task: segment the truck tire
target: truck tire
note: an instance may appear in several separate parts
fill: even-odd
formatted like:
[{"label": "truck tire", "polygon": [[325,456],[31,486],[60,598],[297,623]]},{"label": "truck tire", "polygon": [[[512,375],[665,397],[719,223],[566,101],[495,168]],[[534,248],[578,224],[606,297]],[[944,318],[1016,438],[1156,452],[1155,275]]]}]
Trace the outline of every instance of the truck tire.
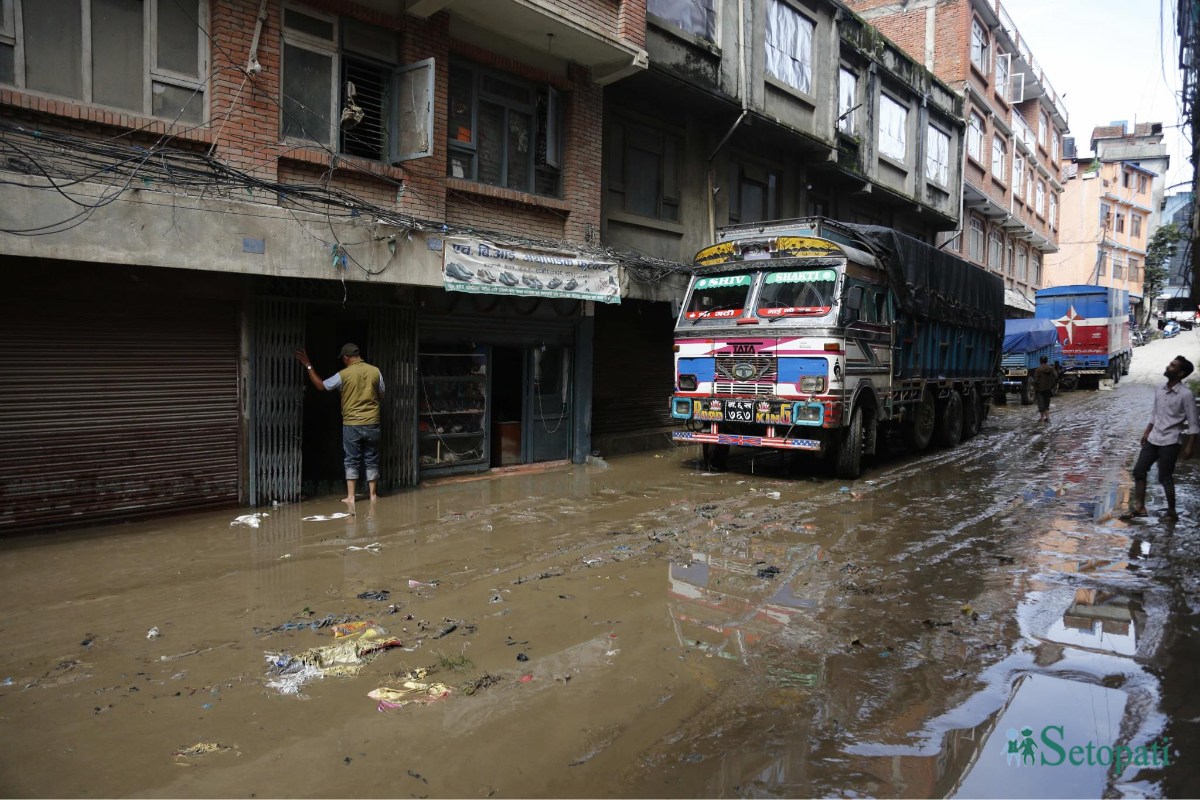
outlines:
[{"label": "truck tire", "polygon": [[862,409],[857,406],[852,413],[849,426],[841,432],[837,450],[835,469],[836,477],[844,479],[855,479],[860,476],[863,451],[863,432]]},{"label": "truck tire", "polygon": [[1124,376],[1128,375],[1131,362],[1131,354],[1123,354],[1121,362],[1121,369],[1120,374]]},{"label": "truck tire", "polygon": [[962,397],[956,392],[952,391],[939,410],[935,434],[938,445],[948,448],[953,448],[961,441],[963,430],[963,412]]},{"label": "truck tire", "polygon": [[928,448],[933,435],[936,419],[936,408],[932,389],[927,386],[924,390],[921,400],[913,409],[913,413],[905,421],[903,425],[903,438],[908,449],[913,452],[921,452]]},{"label": "truck tire", "polygon": [[710,470],[720,472],[726,469],[727,462],[730,449],[730,445],[724,444],[706,444],[702,444],[703,458],[705,467]]},{"label": "truck tire", "polygon": [[973,387],[968,390],[963,399],[962,430],[961,438],[966,441],[977,434],[982,423],[982,409],[976,389]]},{"label": "truck tire", "polygon": [[1021,384],[1020,393],[1020,401],[1022,405],[1030,405],[1034,403],[1035,395],[1033,384],[1027,379]]}]

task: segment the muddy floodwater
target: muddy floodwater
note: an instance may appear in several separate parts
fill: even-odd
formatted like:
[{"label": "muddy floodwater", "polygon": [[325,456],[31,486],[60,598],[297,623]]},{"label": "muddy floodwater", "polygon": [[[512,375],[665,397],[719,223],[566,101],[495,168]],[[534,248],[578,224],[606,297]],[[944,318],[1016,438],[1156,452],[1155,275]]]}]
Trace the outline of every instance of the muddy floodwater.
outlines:
[{"label": "muddy floodwater", "polygon": [[1077,391],[1056,397],[1049,426],[1015,400],[994,410],[980,435],[954,449],[884,456],[851,483],[783,458],[735,453],[723,474],[705,473],[690,447],[486,478],[434,483],[365,503],[350,517],[334,496],[276,508],[203,514],[0,541],[0,598],[4,607],[0,676],[0,793],[6,796],[252,797],[1147,796],[1199,787],[1177,746],[1161,744],[1180,724],[1163,655],[1173,638],[1172,613],[1197,587],[1168,581],[1173,550],[1195,552],[1200,460],[1179,467],[1182,520],[1173,526],[1119,520],[1129,492],[1128,470],[1162,369],[1177,351],[1198,355],[1194,334],[1135,350],[1134,371],[1112,391]]}]

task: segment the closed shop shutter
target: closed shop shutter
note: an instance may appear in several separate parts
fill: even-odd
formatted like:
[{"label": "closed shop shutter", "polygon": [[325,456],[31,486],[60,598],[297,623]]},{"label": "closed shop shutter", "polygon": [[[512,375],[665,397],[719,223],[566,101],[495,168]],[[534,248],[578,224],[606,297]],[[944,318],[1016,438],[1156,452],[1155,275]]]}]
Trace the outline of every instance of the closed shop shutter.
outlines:
[{"label": "closed shop shutter", "polygon": [[0,303],[0,338],[5,347],[5,388],[0,394],[0,533],[51,530],[62,525],[123,520],[166,512],[234,505],[238,502],[239,452],[237,303],[167,295],[160,300],[114,296],[45,301],[45,297],[10,297]]},{"label": "closed shop shutter", "polygon": [[674,385],[673,342],[674,323],[669,304],[624,299],[620,305],[597,305],[595,319],[592,434],[594,438],[671,426],[669,399]]}]

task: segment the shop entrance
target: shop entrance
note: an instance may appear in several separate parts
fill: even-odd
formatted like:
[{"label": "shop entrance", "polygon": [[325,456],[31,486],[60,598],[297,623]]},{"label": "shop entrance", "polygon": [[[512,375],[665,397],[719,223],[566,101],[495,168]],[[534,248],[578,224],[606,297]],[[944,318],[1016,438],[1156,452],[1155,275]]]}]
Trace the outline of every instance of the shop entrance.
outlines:
[{"label": "shop entrance", "polygon": [[492,348],[492,390],[493,394],[491,413],[491,467],[497,467],[524,463],[522,442],[525,376],[525,352],[523,348],[497,346]]}]

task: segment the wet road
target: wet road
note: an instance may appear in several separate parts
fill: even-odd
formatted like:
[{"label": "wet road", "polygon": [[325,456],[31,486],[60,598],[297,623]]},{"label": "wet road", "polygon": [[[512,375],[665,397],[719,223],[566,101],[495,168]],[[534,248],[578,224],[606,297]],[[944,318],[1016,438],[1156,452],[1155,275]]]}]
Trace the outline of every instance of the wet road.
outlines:
[{"label": "wet road", "polygon": [[[1200,355],[1196,333],[1137,348],[1132,373],[1112,391],[1080,391],[1056,397],[1049,426],[1016,402],[995,410],[979,436],[953,450],[885,457],[849,484],[773,457],[733,457],[725,474],[704,473],[690,447],[541,472],[436,484],[382,499],[347,518],[334,497],[269,510],[256,526],[230,524],[238,511],[0,541],[3,652],[0,656],[0,793],[6,796],[265,796],[462,797],[681,796],[1070,796],[1198,794],[1200,777],[1175,744],[1166,769],[1153,768],[1164,735],[1187,741],[1186,700],[1193,676],[1169,656],[1182,637],[1174,620],[1192,610],[1200,551],[1200,460],[1179,468],[1181,522],[1131,524],[1115,518],[1128,499],[1128,472],[1161,370],[1174,354]],[[379,630],[336,638],[332,622],[373,621]],[[1112,769],[1113,752],[1130,767]]]}]

